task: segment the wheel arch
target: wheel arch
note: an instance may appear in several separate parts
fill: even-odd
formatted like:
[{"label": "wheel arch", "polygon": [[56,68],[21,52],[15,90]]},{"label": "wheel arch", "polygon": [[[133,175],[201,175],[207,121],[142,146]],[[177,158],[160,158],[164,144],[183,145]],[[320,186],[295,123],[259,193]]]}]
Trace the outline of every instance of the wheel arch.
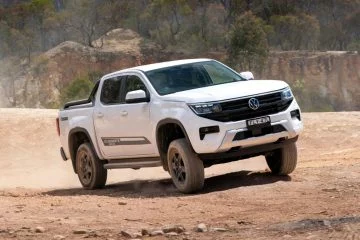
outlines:
[{"label": "wheel arch", "polygon": [[97,153],[96,149],[92,141],[92,139],[89,133],[85,128],[80,127],[76,127],[71,130],[70,131],[68,137],[68,148],[69,146],[70,159],[71,159],[74,172],[77,173],[76,168],[76,156],[77,150],[82,143],[89,142],[90,146],[94,149],[94,153],[95,153],[97,157],[99,157]]},{"label": "wheel arch", "polygon": [[[185,128],[183,125],[179,120],[170,118],[166,118],[158,122],[157,126],[156,127],[156,140],[157,146],[160,156],[164,170],[168,171],[167,158],[167,150],[171,142],[172,141],[179,138],[183,138],[184,137],[192,150],[194,150]],[[165,136],[165,130],[168,130],[167,134]],[[181,132],[178,131],[180,130]]]}]

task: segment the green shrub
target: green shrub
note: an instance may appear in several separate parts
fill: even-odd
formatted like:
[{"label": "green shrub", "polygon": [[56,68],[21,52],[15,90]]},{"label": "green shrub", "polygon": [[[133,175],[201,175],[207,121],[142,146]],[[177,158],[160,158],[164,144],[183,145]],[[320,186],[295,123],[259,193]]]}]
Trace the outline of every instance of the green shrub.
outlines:
[{"label": "green shrub", "polygon": [[94,82],[90,80],[90,79],[89,75],[86,76],[78,77],[60,91],[60,100],[61,104],[63,104],[70,101],[88,98],[94,86]]},{"label": "green shrub", "polygon": [[267,40],[266,36],[267,26],[264,21],[257,17],[251,12],[247,12],[237,18],[232,26],[229,32],[229,40],[228,55],[229,59],[228,61],[231,66],[237,69],[242,69],[243,71],[250,70],[256,70],[260,71],[262,67],[266,61],[268,54],[269,49]]}]

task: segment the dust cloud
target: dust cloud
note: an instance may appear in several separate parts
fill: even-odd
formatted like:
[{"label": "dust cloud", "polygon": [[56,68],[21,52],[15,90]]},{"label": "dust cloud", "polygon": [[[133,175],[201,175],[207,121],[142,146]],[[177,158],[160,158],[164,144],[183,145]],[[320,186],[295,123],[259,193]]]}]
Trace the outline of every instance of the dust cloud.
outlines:
[{"label": "dust cloud", "polygon": [[[70,161],[64,162],[60,156],[59,150],[60,146],[60,140],[56,133],[55,120],[57,114],[57,110],[32,109],[0,109],[0,188],[15,188],[19,187],[28,188],[51,188],[80,187],[79,181],[73,171],[72,166]],[[128,169],[116,170],[110,170],[108,176],[108,184],[136,180],[144,180],[169,179],[169,175],[160,167],[156,168],[149,168],[137,170]],[[214,166],[206,170],[207,177],[213,176],[243,169],[250,170],[263,170],[267,167],[263,158],[256,158],[239,162]]]}]

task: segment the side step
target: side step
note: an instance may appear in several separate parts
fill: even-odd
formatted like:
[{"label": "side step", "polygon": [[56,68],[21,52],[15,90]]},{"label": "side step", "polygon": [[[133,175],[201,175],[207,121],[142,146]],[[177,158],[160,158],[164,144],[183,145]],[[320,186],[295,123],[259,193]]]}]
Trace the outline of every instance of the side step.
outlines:
[{"label": "side step", "polygon": [[162,162],[161,162],[160,158],[143,158],[141,159],[124,159],[108,160],[110,161],[106,164],[104,164],[104,168],[107,169],[115,169],[128,168],[137,169],[149,167],[155,167],[162,166]]}]

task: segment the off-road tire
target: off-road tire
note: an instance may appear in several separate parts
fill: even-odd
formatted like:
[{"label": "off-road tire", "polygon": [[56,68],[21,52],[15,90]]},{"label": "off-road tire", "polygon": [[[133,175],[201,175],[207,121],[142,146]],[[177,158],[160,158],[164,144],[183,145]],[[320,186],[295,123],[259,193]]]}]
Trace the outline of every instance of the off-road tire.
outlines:
[{"label": "off-road tire", "polygon": [[270,154],[266,155],[266,160],[269,167],[272,173],[276,175],[287,175],[291,173],[295,170],[297,163],[297,148],[295,143],[289,143],[291,144],[286,144],[283,148],[275,150]]},{"label": "off-road tire", "polygon": [[79,146],[77,151],[76,158],[76,168],[79,179],[81,184],[82,184],[83,188],[92,190],[93,189],[103,188],[105,186],[107,178],[107,169],[105,169],[101,160],[97,156],[94,151],[92,147],[89,143],[84,143]]},{"label": "off-road tire", "polygon": [[[189,145],[185,139],[176,139],[170,143],[167,156],[168,162],[169,172],[172,178],[174,184],[180,192],[185,193],[193,193],[198,191],[202,189],[204,185],[204,166],[202,161],[196,154]],[[177,162],[180,167],[176,167],[176,162]]]}]

